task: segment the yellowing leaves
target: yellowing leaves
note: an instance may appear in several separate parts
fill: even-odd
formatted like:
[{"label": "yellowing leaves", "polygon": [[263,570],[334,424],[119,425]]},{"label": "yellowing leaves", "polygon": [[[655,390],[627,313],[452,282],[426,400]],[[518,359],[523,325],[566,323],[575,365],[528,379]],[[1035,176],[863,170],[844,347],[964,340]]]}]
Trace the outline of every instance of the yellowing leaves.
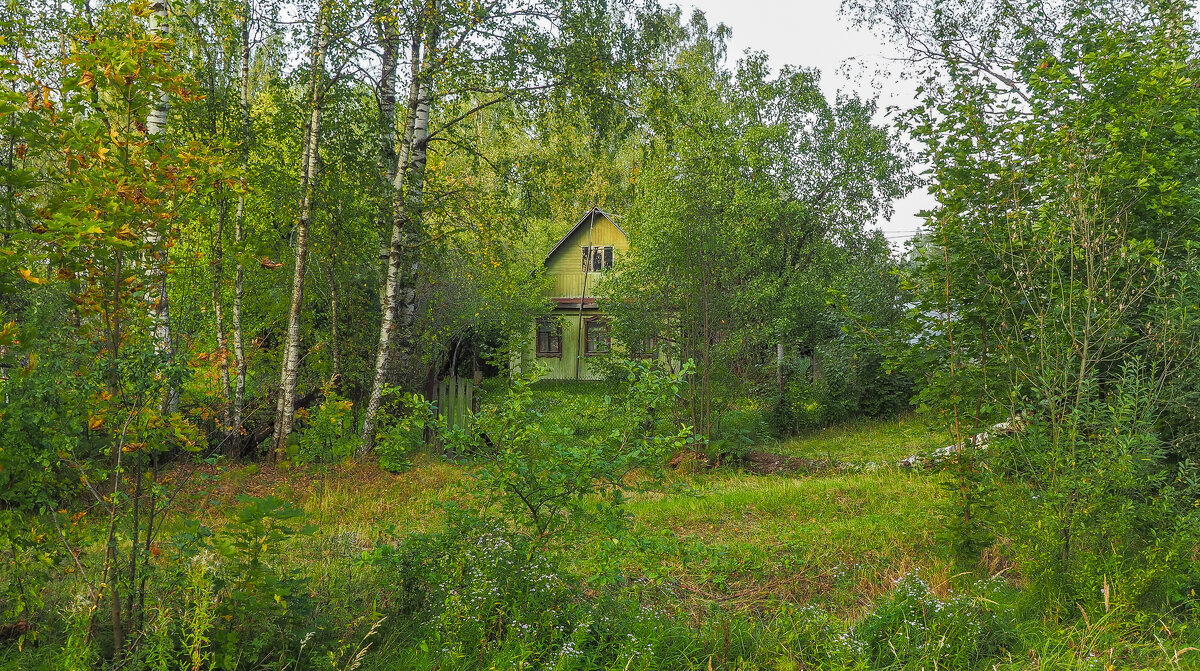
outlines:
[{"label": "yellowing leaves", "polygon": [[89,430],[98,430],[104,426],[104,418],[94,415],[89,417],[88,424]]},{"label": "yellowing leaves", "polygon": [[34,276],[30,270],[22,268],[18,269],[18,274],[25,280],[34,284],[45,284],[47,280]]}]

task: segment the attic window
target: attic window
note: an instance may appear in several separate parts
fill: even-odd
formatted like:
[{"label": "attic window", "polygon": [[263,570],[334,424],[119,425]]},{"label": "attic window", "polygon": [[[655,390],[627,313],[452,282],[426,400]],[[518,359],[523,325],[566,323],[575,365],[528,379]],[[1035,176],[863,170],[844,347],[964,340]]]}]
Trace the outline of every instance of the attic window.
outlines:
[{"label": "attic window", "polygon": [[587,272],[591,271],[596,272],[613,267],[614,257],[614,246],[582,246],[582,271]]}]

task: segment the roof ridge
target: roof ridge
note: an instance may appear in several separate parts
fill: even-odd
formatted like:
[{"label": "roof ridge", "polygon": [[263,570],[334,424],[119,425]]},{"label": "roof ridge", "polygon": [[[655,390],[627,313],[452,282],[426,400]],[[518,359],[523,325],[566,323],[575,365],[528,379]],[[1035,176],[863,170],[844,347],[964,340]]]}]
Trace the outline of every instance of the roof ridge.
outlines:
[{"label": "roof ridge", "polygon": [[578,222],[555,244],[547,254],[543,262],[543,266],[559,249],[594,213],[599,214],[607,219],[628,239],[628,234],[620,225],[612,215],[602,210],[597,206],[593,206],[585,212]]}]

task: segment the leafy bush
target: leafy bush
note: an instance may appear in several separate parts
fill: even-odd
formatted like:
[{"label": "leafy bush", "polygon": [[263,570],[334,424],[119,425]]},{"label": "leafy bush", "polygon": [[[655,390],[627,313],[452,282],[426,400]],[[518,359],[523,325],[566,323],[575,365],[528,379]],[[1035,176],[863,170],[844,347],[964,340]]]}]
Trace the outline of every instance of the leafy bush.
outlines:
[{"label": "leafy bush", "polygon": [[619,594],[588,595],[579,589],[580,577],[562,568],[557,555],[538,552],[538,547],[526,535],[513,533],[494,521],[458,510],[443,532],[410,536],[397,547],[382,546],[366,556],[369,562],[381,569],[384,581],[396,586],[401,596],[396,605],[409,625],[414,654],[429,658],[430,665],[443,666],[486,660],[499,669],[518,659],[531,668],[602,669],[610,668],[644,668],[657,659],[656,668],[680,668],[662,660],[686,661],[695,647],[689,630],[673,623],[666,616]]},{"label": "leafy bush", "polygon": [[358,439],[353,420],[349,421],[353,402],[342,397],[331,387],[324,390],[324,399],[314,413],[302,408],[296,411],[297,420],[304,423],[302,430],[298,433],[296,458],[300,461],[307,463],[335,463],[354,455]]},{"label": "leafy bush", "polygon": [[541,543],[564,529],[617,531],[626,525],[622,507],[626,476],[637,468],[656,468],[688,442],[692,430],[684,426],[666,433],[657,419],[664,407],[674,402],[681,376],[662,373],[641,362],[629,362],[623,392],[603,399],[609,415],[620,420],[605,433],[581,437],[558,425],[546,422],[534,408],[531,376],[516,378],[500,403],[486,405],[476,417],[472,431],[451,433],[445,442],[455,453],[477,455],[476,491],[485,506]]},{"label": "leafy bush", "polygon": [[[298,569],[285,569],[281,561],[283,545],[295,536],[311,534],[314,527],[295,525],[303,512],[277,497],[260,498],[240,497],[242,505],[231,517],[226,528],[213,535],[200,533],[203,549],[190,560],[212,574],[211,590],[217,600],[213,620],[217,623],[208,634],[212,647],[214,664],[221,669],[253,668],[257,662],[275,653],[296,632],[313,626],[313,604],[306,579]],[[198,605],[192,609],[188,617],[199,617]],[[203,599],[192,599],[200,605]]]},{"label": "leafy bush", "polygon": [[718,424],[708,442],[709,456],[729,455],[742,456],[752,446],[765,442],[770,436],[770,429],[761,411],[754,408],[748,409],[732,409],[721,414]]},{"label": "leafy bush", "polygon": [[1195,584],[1197,576],[1193,553],[1200,542],[1200,515],[1195,502],[1200,499],[1200,472],[1191,461],[1172,463],[1155,431],[1158,408],[1147,377],[1132,363],[1105,396],[1093,385],[1064,418],[1031,417],[1024,432],[994,442],[992,495],[997,533],[1004,538],[1031,597],[1043,606],[1074,612],[1077,603],[1091,609],[1114,606],[1158,606],[1187,596],[1181,588]]},{"label": "leafy bush", "polygon": [[787,378],[784,393],[777,399],[771,414],[772,427],[776,433],[787,434],[816,428],[857,416],[880,416],[901,411],[908,406],[913,389],[912,381],[907,375],[885,369],[885,358],[874,349],[846,339],[839,339],[818,345],[812,359],[806,356],[794,357],[787,363],[785,371]]},{"label": "leafy bush", "polygon": [[435,414],[435,406],[420,395],[389,386],[384,389],[385,406],[379,414],[378,423],[379,434],[374,448],[379,460],[380,467],[391,472],[400,472],[412,467],[410,456],[426,444],[425,430],[431,425]]}]

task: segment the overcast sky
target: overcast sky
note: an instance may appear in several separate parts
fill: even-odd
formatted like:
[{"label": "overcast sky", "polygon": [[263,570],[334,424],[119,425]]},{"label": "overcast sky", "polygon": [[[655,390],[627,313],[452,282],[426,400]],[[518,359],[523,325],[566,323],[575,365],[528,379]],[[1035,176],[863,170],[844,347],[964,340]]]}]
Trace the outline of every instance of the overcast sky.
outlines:
[{"label": "overcast sky", "polygon": [[[874,74],[882,68],[894,68],[888,57],[896,54],[895,49],[867,32],[856,30],[838,15],[840,0],[676,0],[687,14],[694,7],[704,11],[711,25],[721,22],[732,28],[729,56],[733,61],[747,49],[765,51],[773,65],[792,64],[818,68],[822,74],[822,87],[829,99],[840,90],[867,96],[878,95],[881,110],[892,104],[906,109],[915,103],[913,84]],[[896,211],[890,221],[879,223],[890,241],[901,242],[911,236],[920,224],[917,211],[933,206],[933,201],[923,188],[895,204]],[[890,122],[881,115],[879,123]]]}]

